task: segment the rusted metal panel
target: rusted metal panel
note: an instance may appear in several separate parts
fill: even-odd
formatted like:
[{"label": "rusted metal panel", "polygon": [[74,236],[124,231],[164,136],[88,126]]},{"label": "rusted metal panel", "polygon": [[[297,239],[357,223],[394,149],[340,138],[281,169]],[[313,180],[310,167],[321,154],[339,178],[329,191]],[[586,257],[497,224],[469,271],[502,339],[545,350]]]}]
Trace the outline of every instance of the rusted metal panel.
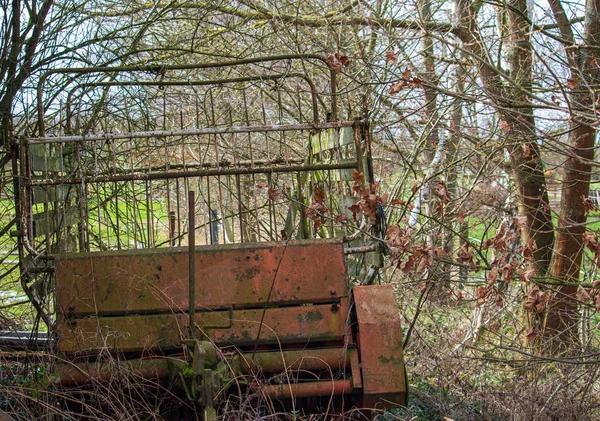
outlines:
[{"label": "rusted metal panel", "polygon": [[[269,243],[198,247],[195,254],[196,306],[198,311],[209,309],[262,307],[268,300],[271,305],[332,302],[346,295],[346,271],[343,259],[343,250],[341,241],[306,240],[291,242],[286,246],[279,243]],[[142,313],[152,313],[188,310],[188,268],[189,256],[185,249],[167,249],[141,250],[71,255],[58,258],[56,265],[57,309],[67,317],[89,315],[116,315]]]},{"label": "rusted metal panel", "polygon": [[[196,314],[195,322],[201,332],[217,344],[254,345],[252,344],[307,343],[315,341],[343,340],[345,334],[348,314],[348,300],[344,297],[337,305],[327,304],[278,308],[226,311],[201,312]],[[182,337],[186,336],[187,313],[172,314],[141,315],[118,317],[85,318],[70,320],[60,319],[57,324],[58,347],[62,352],[69,353],[87,350],[109,349],[124,352],[134,352],[146,350],[171,350],[180,346]]]},{"label": "rusted metal panel", "polygon": [[309,371],[327,370],[336,371],[348,367],[357,355],[357,349],[353,348],[320,348],[316,349],[292,350],[281,350],[266,352],[246,353],[242,354],[242,368],[247,373],[257,372],[260,371],[266,373],[280,373],[286,371],[294,371],[298,370]]},{"label": "rusted metal panel", "polygon": [[361,286],[353,288],[353,293],[358,321],[358,329],[360,337],[359,346],[362,370],[364,398],[363,403],[364,407],[372,408],[385,406],[389,402],[405,406],[407,397],[407,389],[402,348],[403,340],[398,309],[393,290],[391,285]]}]

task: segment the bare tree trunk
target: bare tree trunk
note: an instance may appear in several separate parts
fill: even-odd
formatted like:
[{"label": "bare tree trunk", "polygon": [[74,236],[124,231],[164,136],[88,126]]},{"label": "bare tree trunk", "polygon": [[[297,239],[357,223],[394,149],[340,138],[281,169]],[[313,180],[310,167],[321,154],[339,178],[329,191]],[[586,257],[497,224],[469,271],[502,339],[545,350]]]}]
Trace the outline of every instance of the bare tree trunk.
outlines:
[{"label": "bare tree trunk", "polygon": [[[20,0],[12,0],[12,13],[11,28],[12,34],[10,48],[7,60],[0,60],[0,82],[4,82],[3,94],[0,99],[0,146],[8,147],[10,128],[12,124],[12,108],[17,93],[31,73],[35,56],[40,38],[48,15],[53,4],[53,0],[44,1],[38,11],[32,18],[24,32],[22,34],[21,21],[22,17],[21,12],[22,5]],[[32,33],[27,40],[23,38],[30,29]]]},{"label": "bare tree trunk", "polygon": [[[506,148],[508,152],[517,190],[518,209],[520,215],[526,218],[526,225],[521,231],[521,241],[533,248],[532,258],[528,263],[529,269],[535,269],[538,276],[545,276],[549,270],[554,244],[554,233],[543,166],[535,129],[535,122],[531,100],[532,78],[532,48],[530,42],[530,24],[528,20],[527,0],[510,0],[507,5],[506,14],[506,28],[501,28],[502,33],[507,35],[507,58],[510,69],[511,84],[504,84],[502,70],[494,66],[489,59],[477,23],[478,4],[469,0],[457,0],[457,10],[459,21],[457,34],[463,43],[466,50],[476,57],[484,90],[493,102],[499,117],[501,128],[505,135]],[[529,311],[525,316],[527,331],[539,333],[542,329],[542,316]]]},{"label": "bare tree trunk", "polygon": [[[459,192],[457,160],[459,154],[461,135],[460,129],[462,125],[463,111],[463,101],[461,97],[464,93],[464,79],[466,75],[464,65],[461,61],[455,68],[455,90],[456,96],[453,100],[451,111],[450,131],[446,147],[446,153],[447,171],[446,178],[447,190],[451,200],[449,204],[451,214],[456,214],[460,211],[457,207],[462,201]],[[453,255],[455,248],[455,244],[456,230],[466,228],[468,233],[468,224],[462,222],[460,229],[454,217],[447,223],[450,225],[444,234],[443,247],[448,255]],[[452,277],[452,271],[453,265],[449,264],[444,264],[444,276],[450,281]]]},{"label": "bare tree trunk", "polygon": [[531,266],[536,269],[537,274],[542,276],[546,274],[550,264],[554,240],[553,225],[549,207],[548,196],[539,147],[536,136],[533,109],[529,95],[531,88],[532,53],[529,41],[529,31],[526,0],[511,0],[508,14],[510,35],[508,60],[511,68],[511,75],[514,85],[503,85],[501,70],[495,67],[488,59],[484,43],[481,37],[476,17],[478,12],[479,3],[468,0],[457,0],[458,25],[456,32],[468,52],[477,59],[473,61],[478,65],[483,87],[490,99],[495,105],[506,140],[506,148],[508,152],[518,191],[518,200],[519,214],[526,217],[526,224],[522,232],[522,241],[526,244],[531,240],[535,242]]},{"label": "bare tree trunk", "polygon": [[[571,129],[569,137],[570,146],[565,167],[555,253],[551,268],[552,278],[571,284],[559,286],[546,314],[545,333],[549,341],[549,351],[555,353],[564,351],[578,343],[578,315],[576,294],[577,288],[573,284],[579,281],[584,244],[583,237],[587,215],[584,199],[588,197],[596,136],[595,121],[585,116],[586,111],[591,112],[598,97],[597,88],[600,78],[594,52],[600,42],[600,0],[588,0],[586,10],[583,45],[576,50],[575,45],[566,47],[571,69],[572,90],[570,96],[572,114],[570,119]],[[556,0],[550,3],[563,38],[572,43],[574,39],[572,31],[566,20],[562,5]]]},{"label": "bare tree trunk", "polygon": [[[425,143],[425,152],[423,156],[423,163],[426,168],[429,166],[428,172],[433,173],[431,166],[436,163],[436,155],[446,146],[440,143],[440,135],[437,86],[439,81],[435,71],[434,46],[433,38],[428,32],[424,30],[421,40],[424,70],[423,77],[428,83],[424,86],[424,115],[425,125],[424,129]],[[447,298],[446,291],[448,287],[448,278],[442,266],[435,263],[427,272],[428,281],[432,283],[432,287],[428,296],[430,300],[440,301]],[[420,192],[424,213],[428,217],[433,216],[433,197],[434,187],[437,183],[437,177],[427,179],[427,185],[422,188]],[[419,16],[425,28],[432,18],[431,0],[417,0]],[[432,246],[436,246],[439,242],[439,232],[430,229],[427,242]]]}]

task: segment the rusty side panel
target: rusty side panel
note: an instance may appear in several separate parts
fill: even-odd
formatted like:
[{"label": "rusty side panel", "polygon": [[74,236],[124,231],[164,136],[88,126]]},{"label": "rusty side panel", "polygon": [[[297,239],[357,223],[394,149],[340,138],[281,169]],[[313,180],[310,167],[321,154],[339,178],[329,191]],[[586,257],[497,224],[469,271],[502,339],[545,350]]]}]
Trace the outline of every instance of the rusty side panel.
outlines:
[{"label": "rusty side panel", "polygon": [[[247,308],[263,306],[273,286],[269,301],[278,305],[309,302],[314,303],[332,302],[346,295],[346,270],[344,265],[342,243],[338,241],[310,240],[291,242],[286,246],[280,243],[270,243],[199,247],[196,251],[196,307],[198,311],[222,308]],[[57,308],[65,317],[91,315],[113,315],[186,311],[188,307],[188,266],[189,257],[184,248],[168,249],[138,250],[63,256],[58,259],[56,268]]]},{"label": "rusty side panel", "polygon": [[407,390],[402,347],[403,341],[399,315],[392,285],[382,285],[380,286],[363,286],[354,288],[353,293],[358,321],[358,327],[360,338],[359,345],[363,378],[364,406],[372,408],[385,406],[389,402],[406,406]]},{"label": "rusty side panel", "polygon": [[275,373],[280,373],[286,371],[310,371],[327,370],[336,371],[349,367],[354,356],[357,355],[357,350],[353,348],[319,348],[317,349],[291,350],[280,350],[268,352],[246,353],[242,354],[242,366],[244,371],[249,374],[254,372]]},{"label": "rusty side panel", "polygon": [[[309,343],[315,341],[343,340],[346,329],[346,323],[348,315],[348,300],[344,297],[338,305],[327,304],[267,309],[263,316],[263,309],[205,312],[197,313],[195,319],[200,331],[217,344],[252,345],[256,343],[261,344]],[[165,351],[178,348],[181,344],[181,338],[186,334],[187,313],[176,314],[143,315],[116,317],[85,318],[70,320],[60,319],[57,324],[58,347],[62,352],[67,353],[103,348],[125,352],[134,352],[146,350]],[[256,341],[260,329],[260,339]],[[264,325],[260,328],[261,319]]]}]

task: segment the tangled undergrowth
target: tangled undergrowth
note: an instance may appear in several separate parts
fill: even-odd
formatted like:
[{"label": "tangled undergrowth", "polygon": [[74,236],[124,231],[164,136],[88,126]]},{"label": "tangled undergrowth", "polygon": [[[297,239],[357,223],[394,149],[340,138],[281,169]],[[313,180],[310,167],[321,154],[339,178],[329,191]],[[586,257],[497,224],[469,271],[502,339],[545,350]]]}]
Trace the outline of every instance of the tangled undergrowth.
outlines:
[{"label": "tangled undergrowth", "polygon": [[[475,306],[476,296],[469,297],[468,288],[458,301],[450,293],[446,299],[424,297],[422,285],[407,282],[397,285],[397,296],[404,322],[404,333],[408,340],[404,351],[410,386],[409,407],[377,414],[377,419],[388,421],[454,420],[483,421],[600,420],[599,350],[594,346],[598,334],[591,315],[586,330],[582,328],[581,335],[587,345],[560,357],[548,356],[523,341],[523,330],[519,304],[498,306],[492,303],[481,306]],[[202,420],[201,411],[186,401],[176,381],[165,383],[133,376],[115,378],[112,382],[95,382],[75,388],[62,387],[57,382],[51,349],[32,353],[0,353],[0,409],[15,420],[53,419],[58,420]],[[285,410],[261,396],[231,396],[219,413],[219,420],[328,420],[336,399],[317,408],[310,401],[303,404],[314,412],[308,415],[301,406]],[[348,408],[344,419],[355,420],[365,419],[369,411],[360,412],[355,408]]]}]

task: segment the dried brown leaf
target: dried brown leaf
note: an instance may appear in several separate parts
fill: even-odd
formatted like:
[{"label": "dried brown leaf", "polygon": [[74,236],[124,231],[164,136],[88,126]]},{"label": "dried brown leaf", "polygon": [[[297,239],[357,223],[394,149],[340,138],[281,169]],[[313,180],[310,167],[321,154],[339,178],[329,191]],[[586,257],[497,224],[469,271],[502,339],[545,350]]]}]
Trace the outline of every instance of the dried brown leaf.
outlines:
[{"label": "dried brown leaf", "polygon": [[328,56],[325,61],[332,71],[337,74],[340,73],[343,66],[347,67],[350,63],[349,57],[342,55],[337,54],[339,53],[333,53]]},{"label": "dried brown leaf", "polygon": [[509,123],[508,122],[504,120],[500,120],[499,123],[500,128],[504,131],[506,132],[510,131],[511,127]]},{"label": "dried brown leaf", "polygon": [[395,64],[397,63],[398,53],[395,53],[393,48],[390,48],[390,49],[386,51],[385,58],[386,56],[386,62]]},{"label": "dried brown leaf", "polygon": [[567,84],[568,88],[573,89],[577,88],[577,87],[580,83],[580,81],[577,77],[573,78],[567,79]]},{"label": "dried brown leaf", "polygon": [[335,222],[346,224],[347,223],[349,219],[347,215],[343,214],[339,214],[334,217]]},{"label": "dried brown leaf", "polygon": [[400,80],[390,85],[388,92],[391,96],[392,95],[397,93],[401,91],[404,87],[408,86],[408,82],[405,80]]},{"label": "dried brown leaf", "polygon": [[492,284],[498,279],[499,271],[498,267],[497,266],[493,266],[488,275],[488,284]]},{"label": "dried brown leaf", "polygon": [[461,209],[460,209],[456,215],[456,219],[459,224],[463,224],[465,222],[465,218],[466,214],[465,210]]},{"label": "dried brown leaf", "polygon": [[577,290],[576,296],[579,301],[584,303],[590,301],[592,298],[591,294],[590,296],[591,290],[585,288],[580,285]]},{"label": "dried brown leaf", "polygon": [[268,189],[268,195],[269,199],[275,202],[279,201],[279,194],[277,190],[269,186]]},{"label": "dried brown leaf", "polygon": [[418,77],[415,77],[410,80],[410,86],[413,87],[418,88],[422,87],[422,85],[424,81]]}]

